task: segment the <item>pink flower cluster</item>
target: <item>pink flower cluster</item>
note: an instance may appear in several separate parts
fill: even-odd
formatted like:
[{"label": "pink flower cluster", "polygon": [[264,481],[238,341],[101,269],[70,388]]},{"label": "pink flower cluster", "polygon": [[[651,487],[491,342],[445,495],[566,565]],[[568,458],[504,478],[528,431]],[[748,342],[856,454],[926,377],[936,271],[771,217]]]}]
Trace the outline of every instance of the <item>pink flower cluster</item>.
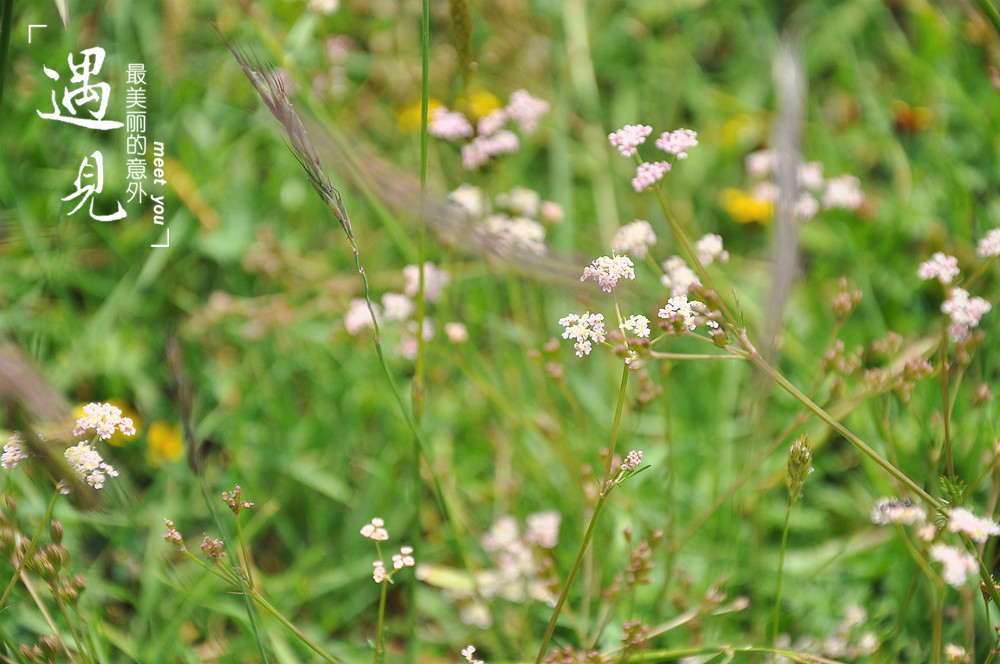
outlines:
[{"label": "pink flower cluster", "polygon": [[592,350],[592,343],[601,343],[605,341],[606,333],[603,314],[592,314],[588,312],[582,315],[574,314],[569,314],[558,321],[565,329],[562,334],[562,339],[573,339],[575,342],[574,346],[578,357],[589,355]]},{"label": "pink flower cluster", "polygon": [[462,113],[442,107],[435,108],[429,120],[428,132],[435,137],[450,140],[473,138],[461,148],[464,169],[472,170],[486,163],[494,156],[516,152],[520,145],[518,136],[503,127],[512,121],[523,133],[530,133],[537,129],[539,118],[550,110],[548,102],[534,97],[521,88],[510,95],[507,106],[493,111],[479,120],[474,131],[470,122]]},{"label": "pink flower cluster", "polygon": [[652,127],[645,125],[626,125],[615,132],[609,134],[608,139],[611,145],[617,148],[622,155],[628,157],[634,155],[638,146],[645,142],[646,138],[652,133]]},{"label": "pink flower cluster", "polygon": [[952,288],[949,292],[949,297],[941,304],[941,311],[950,318],[949,335],[953,340],[958,341],[965,339],[973,328],[978,327],[981,317],[990,311],[992,307],[990,303],[980,297],[969,297],[969,292],[961,288]]},{"label": "pink flower cluster", "polygon": [[959,274],[960,270],[958,266],[956,257],[946,255],[942,252],[935,252],[932,257],[920,265],[917,272],[918,277],[922,280],[938,279],[941,284],[949,284]]},{"label": "pink flower cluster", "polygon": [[431,110],[429,114],[428,133],[433,136],[447,140],[453,140],[471,137],[474,132],[473,127],[464,114],[457,111],[451,111],[443,107],[439,107]]},{"label": "pink flower cluster", "polygon": [[620,278],[635,279],[635,274],[632,260],[626,256],[603,256],[594,260],[591,265],[585,268],[581,281],[593,276],[601,286],[604,291],[611,292]]},{"label": "pink flower cluster", "polygon": [[83,407],[84,414],[77,421],[73,432],[74,436],[80,436],[92,429],[96,430],[101,439],[107,440],[113,436],[117,427],[126,436],[134,436],[136,432],[131,419],[127,417],[123,417],[121,409],[108,403],[89,403]]},{"label": "pink flower cluster", "polygon": [[662,179],[671,169],[671,165],[665,161],[660,161],[656,162],[643,162],[637,166],[636,175],[630,182],[637,193],[644,191],[648,187]]},{"label": "pink flower cluster", "polygon": [[692,130],[682,128],[671,132],[666,132],[662,133],[655,143],[656,147],[670,154],[676,155],[677,159],[687,159],[687,149],[698,146],[697,133]]}]

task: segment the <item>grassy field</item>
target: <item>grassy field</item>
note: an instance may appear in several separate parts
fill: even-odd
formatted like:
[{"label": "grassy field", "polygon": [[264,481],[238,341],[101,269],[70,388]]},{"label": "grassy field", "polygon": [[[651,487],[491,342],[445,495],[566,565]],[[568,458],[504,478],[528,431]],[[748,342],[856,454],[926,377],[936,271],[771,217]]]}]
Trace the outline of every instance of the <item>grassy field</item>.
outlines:
[{"label": "grassy field", "polygon": [[[19,430],[26,450],[60,452],[0,470],[0,531],[0,588],[12,584],[0,617],[0,661],[144,662],[462,661],[505,662],[987,662],[996,658],[999,596],[983,583],[998,562],[994,516],[1000,495],[997,314],[985,305],[997,301],[1000,204],[1000,18],[993,4],[867,0],[709,3],[700,1],[430,3],[426,45],[419,1],[97,2],[70,0],[65,28],[54,3],[13,2],[0,119],[0,382],[0,443]],[[138,431],[95,444],[116,472],[97,494],[83,485],[51,504],[62,452],[25,397],[29,362],[62,409],[111,400]],[[129,201],[128,127],[103,131],[39,117],[60,104],[82,50],[103,47],[103,68],[90,78],[110,84],[105,120],[126,122],[129,64],[145,70],[146,199]],[[584,312],[604,315],[605,341],[590,327],[592,351],[579,358],[559,319]],[[629,255],[635,268],[607,292],[583,271],[598,258]],[[103,189],[74,211],[82,161],[103,156]],[[623,156],[608,137],[627,124],[651,127],[636,156]],[[37,531],[36,552],[59,543],[72,558],[52,565],[15,563]],[[697,145],[664,151],[653,143],[679,127],[697,131]],[[657,241],[641,248],[618,234],[632,220],[646,220]],[[660,180],[636,192],[637,160],[671,166]],[[389,567],[405,545],[416,559],[379,584],[375,559]],[[728,260],[691,249],[706,233],[722,236]],[[220,495],[238,485],[250,507],[234,518]],[[205,536],[224,539],[226,558],[211,562],[199,548]],[[426,80],[432,130],[422,151],[422,86]],[[361,536],[374,517],[384,519],[388,543]],[[688,330],[681,293],[704,304]],[[191,556],[163,538],[171,519]],[[164,145],[161,183],[155,183],[153,142]],[[648,339],[636,322],[623,337],[618,322],[647,316]],[[380,320],[375,345],[365,288]],[[98,222],[120,202],[127,217]]]}]

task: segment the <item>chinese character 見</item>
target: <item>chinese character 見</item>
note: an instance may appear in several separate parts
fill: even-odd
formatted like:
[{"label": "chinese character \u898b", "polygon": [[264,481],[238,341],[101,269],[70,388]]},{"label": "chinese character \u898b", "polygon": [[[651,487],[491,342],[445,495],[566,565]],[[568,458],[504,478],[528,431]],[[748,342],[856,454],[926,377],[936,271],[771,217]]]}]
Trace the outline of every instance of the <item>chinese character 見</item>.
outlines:
[{"label": "chinese character \u898b", "polygon": [[[60,200],[67,201],[82,196],[74,209],[67,214],[73,215],[89,198],[90,202],[89,212],[91,217],[97,221],[108,222],[124,218],[127,214],[120,202],[117,202],[118,208],[117,212],[107,215],[98,215],[94,213],[94,208],[93,194],[103,192],[103,154],[99,151],[95,151],[89,156],[85,156],[78,172],[78,177],[73,183],[77,191]],[[93,179],[94,183],[84,184],[85,179]],[[89,163],[92,156],[95,163]]]}]

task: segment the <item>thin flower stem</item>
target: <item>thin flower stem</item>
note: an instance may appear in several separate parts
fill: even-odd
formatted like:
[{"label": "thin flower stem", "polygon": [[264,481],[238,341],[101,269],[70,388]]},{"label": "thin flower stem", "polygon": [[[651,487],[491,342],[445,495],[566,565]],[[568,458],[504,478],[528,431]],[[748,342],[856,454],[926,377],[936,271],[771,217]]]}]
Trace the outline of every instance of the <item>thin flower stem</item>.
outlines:
[{"label": "thin flower stem", "polygon": [[0,596],[0,614],[6,611],[6,603],[13,589],[20,577],[22,571],[26,562],[33,553],[36,545],[46,525],[51,517],[55,505],[60,494],[60,490],[56,489],[33,537],[19,559],[13,574],[2,596]]},{"label": "thin flower stem", "polygon": [[940,367],[939,372],[942,403],[942,417],[944,428],[944,439],[943,443],[948,476],[950,480],[955,481],[955,475],[951,441],[950,410],[948,358],[947,352],[948,346],[948,338],[947,323],[942,323],[942,340],[940,344]]},{"label": "thin flower stem", "polygon": [[783,567],[786,550],[790,516],[792,505],[790,500],[787,506],[784,520],[781,545],[779,557],[778,573],[774,611],[774,616],[772,634],[772,643],[776,645],[778,637],[780,620],[780,610],[782,590],[783,572]]},{"label": "thin flower stem", "polygon": [[384,619],[388,582],[382,581],[380,584],[381,587],[377,622],[374,659],[374,664],[381,664],[384,660]]},{"label": "thin flower stem", "polygon": [[618,432],[621,419],[628,380],[629,372],[629,366],[623,363],[623,370],[614,421],[612,427],[610,443],[607,452],[606,466],[601,488],[602,495],[606,489],[605,484],[612,479],[612,467]]},{"label": "thin flower stem", "polygon": [[569,590],[581,565],[585,553],[593,536],[597,520],[607,500],[607,496],[602,490],[579,550],[558,598],[535,660],[535,664],[541,664],[543,658],[554,631],[558,617],[567,598]]},{"label": "thin flower stem", "polygon": [[650,351],[649,356],[652,359],[679,360],[748,360],[747,356],[742,355],[698,354],[671,353]]},{"label": "thin flower stem", "polygon": [[[417,299],[417,351],[412,388],[412,405],[416,426],[421,427],[426,397],[425,376],[425,352],[424,325],[426,302],[425,292],[427,174],[428,154],[429,59],[430,43],[430,0],[423,0],[421,18],[421,53],[422,65],[420,147],[420,159],[418,256],[419,276]],[[415,544],[420,541],[421,529],[420,515],[421,511],[420,444],[414,437],[412,447],[412,456],[410,481],[411,489],[411,512],[409,520],[408,539]],[[417,583],[406,583],[408,644],[407,661],[411,664],[416,663],[419,647],[416,625],[417,607]]]},{"label": "thin flower stem", "polygon": [[941,502],[929,494],[913,480],[902,471],[893,465],[875,451],[824,409],[810,399],[768,363],[758,353],[751,353],[750,359],[756,366],[818,417],[829,425],[858,449],[933,508],[938,509],[943,508]]},{"label": "thin flower stem", "polygon": [[342,663],[324,650],[300,630],[259,594],[255,592],[250,592],[249,595],[257,604],[273,616],[300,639],[304,643],[318,655],[326,661],[332,664],[340,664]]},{"label": "thin flower stem", "polygon": [[248,587],[254,590],[255,586],[253,579],[251,569],[251,562],[243,533],[240,516],[236,513],[235,518],[237,529],[237,534],[243,559],[243,566],[245,571]]},{"label": "thin flower stem", "polygon": [[932,654],[932,664],[939,664],[942,647],[942,627],[945,589],[943,582],[938,581],[933,590],[935,594],[934,601],[934,605],[931,618],[932,622],[932,642],[931,646]]},{"label": "thin flower stem", "polygon": [[611,478],[612,460],[623,409],[629,373],[628,365],[624,365],[621,383],[611,435],[611,440],[607,452],[607,458],[604,476],[601,482],[600,494],[583,539],[572,566],[558,598],[535,660],[535,664],[540,664],[544,656],[555,629],[559,615],[568,596],[569,591],[578,572],[593,536],[597,521],[613,486],[608,484]]}]

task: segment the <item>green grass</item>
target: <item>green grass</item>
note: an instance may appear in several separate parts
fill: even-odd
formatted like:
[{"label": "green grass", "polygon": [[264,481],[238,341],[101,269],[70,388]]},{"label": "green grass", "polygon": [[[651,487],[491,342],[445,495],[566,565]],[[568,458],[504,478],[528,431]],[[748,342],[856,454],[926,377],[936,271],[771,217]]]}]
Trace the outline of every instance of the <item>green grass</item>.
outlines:
[{"label": "green grass", "polygon": [[[238,3],[70,3],[68,30],[49,4],[15,2],[0,129],[0,334],[18,343],[71,403],[122,398],[149,422],[181,423],[165,344],[178,338],[193,394],[195,432],[207,443],[201,468],[212,495],[239,485],[256,506],[242,518],[263,593],[281,612],[342,662],[371,658],[380,589],[370,579],[373,548],[357,532],[373,515],[385,518],[394,553],[409,525],[413,440],[366,335],[347,336],[340,318],[363,289],[341,229],[312,191],[276,124],[209,23],[286,71],[302,90],[292,96],[347,207],[374,296],[403,289],[402,266],[417,261],[419,137],[398,125],[399,112],[420,100],[420,6],[356,2],[326,17],[285,1],[257,3],[248,15]],[[506,98],[521,87],[553,106],[517,152],[469,174],[454,144],[431,138],[428,156],[430,201],[468,181],[494,194],[521,184],[564,206],[566,220],[548,228],[546,260],[516,265],[484,257],[463,222],[431,220],[427,257],[453,275],[441,301],[427,305],[437,334],[426,349],[419,563],[461,568],[430,478],[433,467],[474,568],[491,564],[479,541],[497,517],[555,510],[563,516],[554,577],[565,580],[589,518],[585,466],[600,474],[612,424],[622,361],[603,351],[578,360],[567,341],[545,351],[567,311],[613,311],[609,296],[576,281],[624,221],[649,219],[658,233],[657,259],[682,252],[651,192],[632,192],[633,164],[608,147],[606,134],[629,122],[698,130],[700,144],[662,182],[671,211],[691,236],[720,232],[734,258],[709,274],[761,346],[771,297],[773,225],[736,225],[719,202],[723,188],[751,186],[742,160],[768,142],[778,115],[770,63],[783,34],[799,44],[807,82],[802,158],[824,162],[826,176],[856,174],[867,197],[861,211],[826,211],[800,229],[800,271],[786,309],[778,367],[801,390],[814,384],[835,323],[830,304],[841,274],[865,297],[839,332],[848,350],[898,331],[909,345],[938,339],[942,289],[916,278],[917,265],[937,250],[957,256],[965,277],[979,264],[974,245],[1000,218],[1000,105],[987,66],[998,66],[998,34],[978,12],[958,5],[848,1],[786,3],[474,3],[472,88]],[[700,618],[650,641],[659,662],[692,645],[768,646],[785,503],[785,452],[797,434],[809,432],[816,466],[791,514],[783,582],[781,628],[798,644],[831,636],[852,603],[864,608],[881,649],[857,661],[941,662],[931,650],[932,592],[897,531],[873,527],[868,514],[879,495],[901,495],[898,484],[815,418],[795,422],[800,405],[741,362],[652,362],[631,377],[617,450],[642,449],[651,468],[612,493],[552,645],[582,647],[577,633],[597,625],[601,590],[623,569],[635,544],[664,529],[649,582],[621,603],[596,648],[614,650],[622,621],[638,617],[653,628],[693,608],[719,579],[730,598],[749,597],[747,610]],[[107,485],[98,511],[56,505],[76,572],[88,580],[80,605],[101,662],[259,661],[244,600],[163,543],[163,518],[173,519],[192,547],[217,529],[187,463],[150,464],[144,432],[126,447],[103,450],[122,476]],[[124,136],[45,122],[34,112],[52,105],[42,64],[66,72],[66,54],[94,45],[107,49],[104,77],[114,89],[107,118],[122,119],[126,64],[141,61],[147,68],[148,138],[164,142],[169,159],[167,213],[171,249],[149,249],[160,238],[147,205],[130,205],[128,220],[99,224],[65,202],[82,157],[100,148],[105,156],[104,206],[125,192]],[[497,629],[465,626],[441,588],[417,583],[415,634],[408,631],[410,570],[402,570],[387,595],[387,659],[400,660],[415,637],[420,660],[457,659],[469,642],[488,663],[532,659],[552,611],[542,603],[492,602]],[[919,382],[908,405],[891,393],[861,400],[863,381],[849,377],[842,397],[821,384],[816,399],[926,490],[940,497],[941,389],[937,376]],[[969,483],[991,466],[998,402],[974,406],[971,395],[984,382],[997,392],[996,310],[983,318],[984,343],[965,366],[951,356],[951,427],[957,476]],[[994,634],[972,580],[960,592],[947,588],[943,638],[986,658]],[[445,3],[432,3],[429,96],[452,108],[463,89]],[[0,472],[0,488],[18,497],[20,528],[33,533],[51,492],[40,472]],[[22,586],[0,624],[3,656],[49,631]],[[312,653],[273,619],[257,616],[270,662],[314,661]],[[636,281],[617,293],[623,312],[654,314],[667,297],[644,264]],[[309,83],[331,67],[323,42],[337,33],[350,36],[338,96],[316,96]],[[388,324],[383,341],[394,380],[408,396],[414,364],[394,354],[401,330]],[[995,512],[998,486],[988,472],[965,503],[978,514]],[[912,132],[896,127],[896,102],[927,109],[927,124]],[[466,323],[471,340],[453,347],[441,329],[448,320]],[[995,265],[969,291],[996,301]],[[711,352],[707,345],[683,339],[670,342],[672,352]],[[664,391],[648,405],[637,398],[650,383]],[[49,24],[27,44],[23,25]],[[763,457],[759,467],[730,493],[745,470]],[[764,654],[738,654],[738,661],[764,661]],[[983,561],[996,562],[992,540]]]}]

